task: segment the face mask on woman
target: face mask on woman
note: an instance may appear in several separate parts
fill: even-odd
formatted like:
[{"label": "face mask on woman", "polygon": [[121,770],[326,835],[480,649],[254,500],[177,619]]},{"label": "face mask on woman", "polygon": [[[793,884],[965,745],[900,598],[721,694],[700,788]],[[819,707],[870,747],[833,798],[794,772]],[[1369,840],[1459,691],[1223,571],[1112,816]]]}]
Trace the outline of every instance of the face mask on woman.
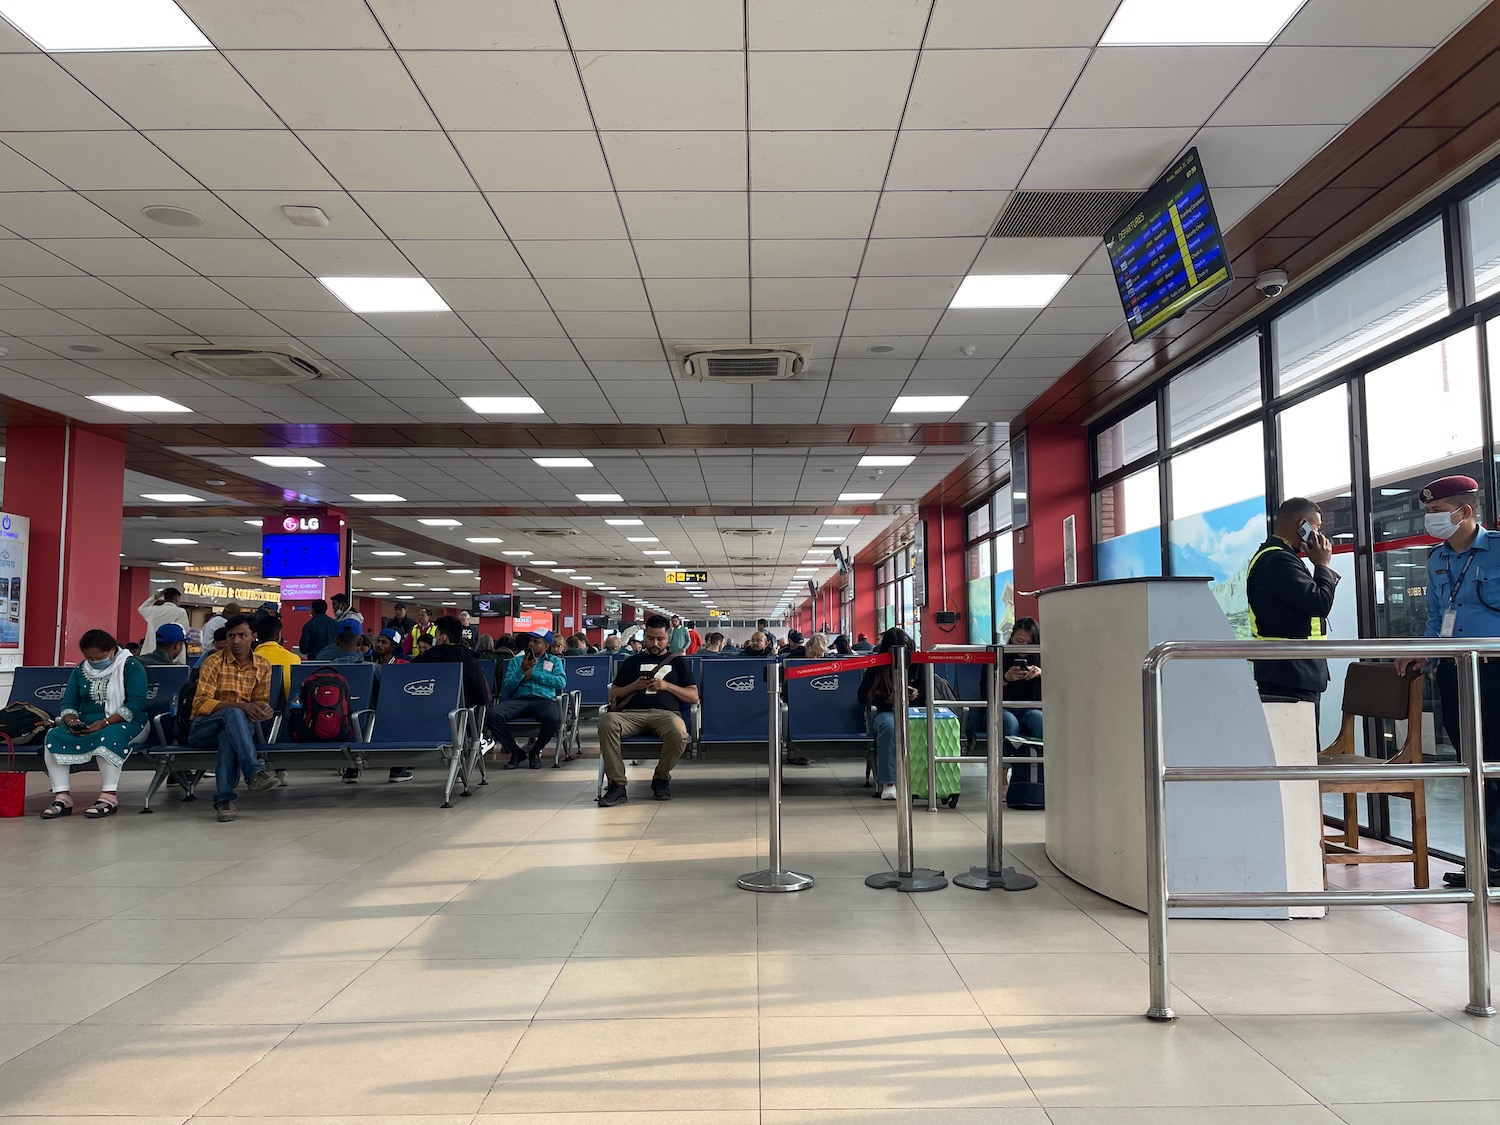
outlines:
[{"label": "face mask on woman", "polygon": [[108,669],[112,663],[112,657],[99,660],[88,660],[87,663],[92,670],[101,672]]},{"label": "face mask on woman", "polygon": [[1461,524],[1454,521],[1453,516],[1459,515],[1459,512],[1438,511],[1424,514],[1424,526],[1428,535],[1446,541],[1459,531]]}]

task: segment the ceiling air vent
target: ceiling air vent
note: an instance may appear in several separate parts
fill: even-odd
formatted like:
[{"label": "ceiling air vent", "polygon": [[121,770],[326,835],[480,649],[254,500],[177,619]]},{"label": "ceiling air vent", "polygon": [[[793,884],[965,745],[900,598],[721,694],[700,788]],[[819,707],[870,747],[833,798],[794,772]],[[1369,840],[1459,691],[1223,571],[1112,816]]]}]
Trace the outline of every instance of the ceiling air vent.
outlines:
[{"label": "ceiling air vent", "polygon": [[790,379],[800,375],[806,368],[811,346],[808,342],[754,345],[734,344],[674,345],[677,369],[682,377],[706,383],[749,384]]},{"label": "ceiling air vent", "polygon": [[721,529],[721,534],[728,537],[753,538],[775,534],[774,530],[769,528],[755,528],[727,528]]},{"label": "ceiling air vent", "polygon": [[150,348],[191,372],[222,379],[277,384],[288,384],[312,380],[341,378],[341,374],[328,365],[314,362],[291,348],[268,349],[205,345],[153,344]]},{"label": "ceiling air vent", "polygon": [[524,533],[533,536],[543,538],[561,538],[573,536],[579,534],[577,530],[570,528],[531,528],[524,529]]},{"label": "ceiling air vent", "polygon": [[1077,237],[1102,238],[1112,224],[1141,193],[1133,191],[1079,190],[1075,191],[1016,191],[990,233],[991,238],[1048,237]]}]

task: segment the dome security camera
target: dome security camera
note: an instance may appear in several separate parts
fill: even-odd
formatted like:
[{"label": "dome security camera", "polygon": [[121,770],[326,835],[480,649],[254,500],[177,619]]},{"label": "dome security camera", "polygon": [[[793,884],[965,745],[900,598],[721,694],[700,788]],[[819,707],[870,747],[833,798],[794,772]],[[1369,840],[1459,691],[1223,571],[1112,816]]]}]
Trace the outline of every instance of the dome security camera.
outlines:
[{"label": "dome security camera", "polygon": [[1275,298],[1283,292],[1289,283],[1289,275],[1285,270],[1279,269],[1264,270],[1256,276],[1254,285],[1266,297]]}]

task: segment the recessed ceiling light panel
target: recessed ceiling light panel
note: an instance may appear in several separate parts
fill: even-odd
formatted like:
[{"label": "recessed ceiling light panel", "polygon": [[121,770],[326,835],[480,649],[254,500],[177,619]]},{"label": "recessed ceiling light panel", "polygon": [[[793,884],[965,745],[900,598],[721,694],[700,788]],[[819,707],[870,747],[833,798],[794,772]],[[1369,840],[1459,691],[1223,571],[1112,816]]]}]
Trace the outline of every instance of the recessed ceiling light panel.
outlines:
[{"label": "recessed ceiling light panel", "polygon": [[580,501],[592,503],[596,502],[603,503],[617,503],[622,502],[623,498],[621,495],[612,493],[598,493],[596,494],[575,494]]},{"label": "recessed ceiling light panel", "polygon": [[859,467],[903,467],[912,464],[916,458],[911,455],[865,455],[860,458]]},{"label": "recessed ceiling light panel", "polygon": [[192,412],[191,408],[181,405],[163,397],[152,395],[89,395],[89,400],[119,411],[139,414],[160,413],[181,413]]},{"label": "recessed ceiling light panel", "polygon": [[172,493],[170,494],[142,494],[143,499],[164,503],[200,503],[205,502],[204,498],[195,495],[182,493]]},{"label": "recessed ceiling light panel", "polygon": [[463,525],[460,520],[449,518],[419,518],[418,522],[424,526],[437,527],[458,527]]},{"label": "recessed ceiling light panel", "polygon": [[418,312],[449,311],[449,307],[425,278],[335,277],[320,277],[319,281],[354,313]]},{"label": "recessed ceiling light panel", "polygon": [[850,492],[840,493],[839,502],[852,502],[875,501],[879,500],[883,497],[883,493]]},{"label": "recessed ceiling light panel", "polygon": [[588,468],[593,466],[593,462],[588,457],[533,457],[533,462],[540,467],[555,468]]},{"label": "recessed ceiling light panel", "polygon": [[1039,308],[1048,305],[1071,276],[1066,274],[1051,275],[971,275],[965,278],[948,307],[956,309],[989,308]]},{"label": "recessed ceiling light panel", "polygon": [[1202,3],[1198,0],[1122,0],[1101,40],[1100,46],[1152,45],[1267,44],[1273,40],[1303,5],[1304,0],[1258,0],[1254,3]]},{"label": "recessed ceiling light panel", "polygon": [[172,0],[0,0],[0,14],[46,52],[180,50],[213,49],[213,45]]},{"label": "recessed ceiling light panel", "polygon": [[464,397],[460,399],[477,414],[486,415],[532,415],[545,413],[542,407],[530,396],[489,396],[487,397]]},{"label": "recessed ceiling light panel", "polygon": [[967,401],[967,395],[908,395],[898,397],[891,409],[891,413],[951,413],[960,409]]},{"label": "recessed ceiling light panel", "polygon": [[271,467],[286,468],[318,468],[325,467],[323,463],[309,457],[288,455],[284,456],[269,455],[265,456],[255,456],[251,458],[260,463]]},{"label": "recessed ceiling light panel", "polygon": [[402,503],[406,502],[404,497],[396,494],[382,493],[366,493],[362,494],[351,494],[351,498],[357,501],[373,503]]}]

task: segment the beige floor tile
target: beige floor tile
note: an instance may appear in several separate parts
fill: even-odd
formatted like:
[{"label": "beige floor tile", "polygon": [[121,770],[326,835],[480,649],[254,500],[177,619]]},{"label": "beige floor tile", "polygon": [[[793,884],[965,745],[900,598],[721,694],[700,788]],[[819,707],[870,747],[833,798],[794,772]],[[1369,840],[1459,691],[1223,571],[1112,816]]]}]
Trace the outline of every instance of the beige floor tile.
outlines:
[{"label": "beige floor tile", "polygon": [[761,1021],[762,1108],[767,1109],[822,1108],[826,1109],[928,1107],[1036,1106],[1036,1102],[998,1038],[984,1019],[970,1016],[834,1017],[764,1017]]},{"label": "beige floor tile", "polygon": [[1156,1024],[1137,1016],[991,1017],[990,1021],[1041,1104],[1050,1111],[1056,1107],[1286,1105],[1308,1103],[1316,1100],[1230,1031],[1208,1016],[1186,1017],[1170,1024]]},{"label": "beige floor tile", "polygon": [[[950,886],[942,890],[911,895],[914,904],[925,913],[980,912],[1005,913],[1040,911],[1079,911],[1045,880],[1040,880],[1037,887],[1023,891],[976,891],[954,886],[950,880],[970,869],[970,863],[945,867]],[[920,854],[916,862],[920,866],[933,866]],[[975,862],[982,862],[982,854]]]},{"label": "beige floor tile", "polygon": [[[255,1120],[256,1125],[470,1125],[474,1115],[467,1113],[454,1114],[387,1114],[356,1116],[327,1115],[321,1116],[258,1116]],[[191,1118],[193,1125],[248,1125],[244,1118],[210,1116],[199,1114]],[[86,1121],[80,1125],[91,1125]],[[96,1121],[93,1125],[102,1125]]]},{"label": "beige floor tile", "polygon": [[[786,867],[809,874],[815,878],[863,880],[870,875],[892,869],[892,862],[881,852],[862,848],[848,851],[821,851],[802,847],[789,836],[785,846],[784,858]],[[766,864],[763,859],[751,868],[763,868]]]},{"label": "beige floor tile", "polygon": [[756,909],[756,894],[744,891],[728,879],[662,879],[651,880],[617,881],[599,908],[600,913],[640,912],[721,911],[753,914]]},{"label": "beige floor tile", "polygon": [[[1150,1004],[1147,964],[1140,956],[1123,951],[1115,953],[1014,953],[1003,956],[967,954],[952,955],[953,964],[985,1015],[1141,1015]],[[1203,1010],[1176,990],[1172,1004],[1179,1015],[1201,1014]]]},{"label": "beige floor tile", "polygon": [[614,884],[611,880],[558,880],[485,877],[469,884],[440,909],[440,914],[469,914],[474,915],[595,913]]},{"label": "beige floor tile", "polygon": [[238,1117],[293,1114],[320,1115],[450,1114],[475,1111],[526,1028],[521,1022],[307,1025],[295,1032],[204,1107],[205,1114]]},{"label": "beige floor tile", "polygon": [[199,886],[217,885],[236,886],[311,884],[318,885],[333,882],[365,862],[357,858],[331,858],[296,852],[295,846],[276,850],[259,858],[236,863],[200,882]]},{"label": "beige floor tile", "polygon": [[850,954],[939,954],[942,950],[926,920],[917,912],[825,911],[782,912],[761,918],[757,927],[760,953],[823,953],[835,951]]},{"label": "beige floor tile", "polygon": [[18,955],[12,960],[24,963],[68,963],[76,961],[116,964],[179,964],[202,954],[247,929],[253,923],[246,919],[131,919],[111,918],[89,924],[66,935]]},{"label": "beige floor tile", "polygon": [[65,1029],[65,1024],[17,1023],[0,1023],[0,1064],[27,1051]]},{"label": "beige floor tile", "polygon": [[117,1026],[83,1025],[70,1028],[0,1067],[0,1082],[7,1113],[47,1115],[189,1115],[247,1070],[290,1031],[274,1027],[152,1028],[149,1035],[123,1034]]},{"label": "beige floor tile", "polygon": [[753,895],[759,913],[764,917],[786,913],[836,911],[914,912],[916,908],[910,895],[889,893],[868,888],[861,878],[815,876],[815,885],[807,891],[792,893],[757,893]]},{"label": "beige floor tile", "polygon": [[530,848],[514,848],[501,857],[481,874],[486,878],[511,878],[554,881],[567,880],[612,881],[620,875],[628,854],[617,859],[599,859],[586,854],[574,854],[538,845]]},{"label": "beige floor tile", "polygon": [[168,892],[163,887],[78,887],[60,888],[48,887],[33,889],[21,889],[6,898],[0,912],[8,919],[77,919],[86,921],[104,918],[148,901]]},{"label": "beige floor tile", "polygon": [[[91,924],[85,919],[43,919],[0,917],[0,959],[15,959],[20,955],[39,946],[53,942],[64,935],[80,929]],[[0,904],[0,915],[7,914],[4,906]]]},{"label": "beige floor tile", "polygon": [[945,951],[951,954],[1023,953],[1044,950],[1056,953],[1107,953],[1125,951],[1125,946],[1090,915],[1068,907],[1064,910],[1017,911],[1013,912],[923,911],[923,916]]},{"label": "beige floor tile", "polygon": [[1500,1117],[1500,1101],[1478,1102],[1396,1102],[1385,1104],[1338,1104],[1331,1107],[1338,1119],[1350,1125],[1406,1125],[1417,1120],[1426,1125],[1493,1125]]},{"label": "beige floor tile", "polygon": [[578,957],[634,957],[731,955],[756,953],[756,931],[753,914],[725,911],[680,911],[668,913],[598,913],[591,918],[572,916],[587,921],[587,927],[574,950]]},{"label": "beige floor tile", "polygon": [[172,890],[117,913],[117,919],[258,919],[270,916],[300,899],[320,891],[316,886],[301,884],[278,886],[233,886],[227,885],[205,886],[200,883]]},{"label": "beige floor tile", "polygon": [[1097,893],[1064,876],[1040,876],[1041,881],[1073,905],[1088,912],[1119,912],[1129,914],[1135,913],[1131,908]]},{"label": "beige floor tile", "polygon": [[687,1111],[559,1112],[481,1114],[474,1118],[473,1125],[760,1125],[761,1115],[755,1110],[721,1110],[701,1112]]},{"label": "beige floor tile", "polygon": [[495,960],[386,960],[373,966],[311,1017],[314,1023],[412,1023],[433,1021],[496,1020],[526,1020],[533,1016],[563,967],[562,959],[525,959]]},{"label": "beige floor tile", "polygon": [[72,963],[65,972],[39,969],[34,965],[6,962],[0,964],[0,1024],[27,1024],[43,1019],[62,1024],[76,1023],[170,971],[172,966],[149,964]]},{"label": "beige floor tile", "polygon": [[278,917],[297,918],[334,918],[355,919],[385,917],[429,918],[469,884],[465,882],[430,882],[394,878],[386,883],[334,883],[297,899],[278,912]]},{"label": "beige floor tile", "polygon": [[932,1109],[914,1108],[886,1109],[815,1109],[765,1110],[761,1116],[761,1125],[1050,1125],[1046,1112],[1036,1108],[990,1108],[973,1109],[951,1108]]},{"label": "beige floor tile", "polygon": [[477,878],[513,849],[506,847],[470,847],[424,850],[401,847],[392,850],[355,868],[335,881],[341,884],[443,884],[467,882]]},{"label": "beige floor tile", "polygon": [[681,880],[695,881],[716,880],[731,884],[740,874],[764,868],[767,862],[764,856],[755,854],[755,842],[751,840],[744,844],[723,849],[677,848],[655,844],[642,846],[634,851],[618,874],[619,882]]},{"label": "beige floor tile", "polygon": [[392,960],[455,959],[501,959],[514,957],[565,958],[573,951],[590,920],[589,914],[479,915],[440,914],[426,920],[392,950],[390,956]]},{"label": "beige floor tile", "polygon": [[[1168,939],[1171,953],[1262,953],[1305,954],[1314,952],[1314,948],[1296,939],[1296,930],[1282,930],[1273,922],[1257,920],[1222,919],[1176,919],[1169,922]],[[1149,950],[1146,917],[1135,911],[1096,912],[1094,919],[1133,951],[1144,954]]]},{"label": "beige floor tile", "polygon": [[1331,1109],[1320,1105],[1283,1105],[1279,1106],[1159,1107],[1052,1108],[1047,1111],[1053,1125],[1340,1125],[1340,1119]]},{"label": "beige floor tile", "polygon": [[757,958],[747,955],[681,956],[666,958],[573,958],[568,961],[536,1014],[539,1019],[609,1019],[757,1017]]},{"label": "beige floor tile", "polygon": [[1500,1044],[1492,1043],[1433,1013],[1411,1014],[1308,1015],[1288,1016],[1222,1016],[1223,1025],[1325,1104],[1347,1102],[1500,1100]]},{"label": "beige floor tile", "polygon": [[370,961],[383,956],[424,921],[419,917],[406,917],[363,919],[310,919],[274,917],[262,920],[196,959],[197,963],[283,963],[291,961],[319,960]]},{"label": "beige floor tile", "polygon": [[[754,1019],[715,1018],[578,1021],[540,1021],[533,1023],[510,1058],[483,1106],[484,1113],[607,1110],[751,1110],[757,1107],[757,1025]],[[578,1075],[595,1076],[595,1080],[577,1081]]]},{"label": "beige floor tile", "polygon": [[102,865],[58,882],[57,886],[88,887],[182,887],[233,865],[231,860],[127,860]]},{"label": "beige floor tile", "polygon": [[[1336,961],[1442,1015],[1458,1018],[1468,999],[1468,969],[1466,952],[1430,952],[1426,953],[1353,954],[1334,955]],[[1461,1021],[1477,1030],[1492,1027],[1496,1020],[1481,1018]]]},{"label": "beige floor tile", "polygon": [[896,959],[879,955],[811,954],[764,954],[760,955],[760,1003],[762,1014],[778,1016],[888,1016],[977,1015],[981,1011],[947,956],[905,954]]},{"label": "beige floor tile", "polygon": [[1187,954],[1171,957],[1171,982],[1212,1014],[1281,1014],[1341,1012],[1400,1012],[1418,1009],[1416,1003],[1324,954]]},{"label": "beige floor tile", "polygon": [[1385,907],[1340,907],[1331,908],[1327,917],[1320,919],[1294,919],[1269,923],[1313,948],[1330,953],[1382,953],[1443,951],[1465,949],[1464,938]]},{"label": "beige floor tile", "polygon": [[112,1114],[106,1119],[91,1115],[30,1116],[9,1116],[5,1118],[6,1125],[101,1125],[102,1121],[107,1120],[110,1125],[182,1125],[188,1118],[183,1114],[175,1114],[159,1116],[129,1116]]},{"label": "beige floor tile", "polygon": [[315,1012],[370,967],[370,962],[324,961],[283,961],[269,963],[182,965],[90,1017],[88,1022],[121,1025],[294,1025],[312,1018]]}]

